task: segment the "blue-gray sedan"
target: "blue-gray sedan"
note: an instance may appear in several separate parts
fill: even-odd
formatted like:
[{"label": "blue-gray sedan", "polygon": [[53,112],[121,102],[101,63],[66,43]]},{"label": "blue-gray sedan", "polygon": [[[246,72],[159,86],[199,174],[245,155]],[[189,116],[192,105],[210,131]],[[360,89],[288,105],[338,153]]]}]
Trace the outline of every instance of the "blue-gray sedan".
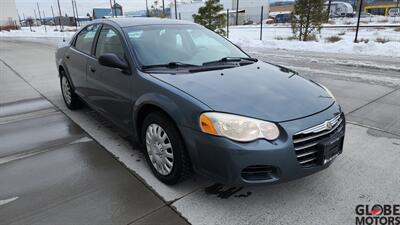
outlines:
[{"label": "blue-gray sedan", "polygon": [[197,24],[175,20],[142,18],[120,18],[105,20],[97,20],[79,30],[67,46],[57,49],[56,58],[63,98],[69,109],[78,109],[84,102],[114,123],[142,145],[149,165],[154,175],[164,183],[175,184],[188,176],[193,171],[223,183],[238,185],[260,183],[275,183],[302,177],[327,168],[342,151],[345,129],[345,119],[340,107],[330,91],[322,85],[304,78],[294,71],[254,59],[223,37]]}]

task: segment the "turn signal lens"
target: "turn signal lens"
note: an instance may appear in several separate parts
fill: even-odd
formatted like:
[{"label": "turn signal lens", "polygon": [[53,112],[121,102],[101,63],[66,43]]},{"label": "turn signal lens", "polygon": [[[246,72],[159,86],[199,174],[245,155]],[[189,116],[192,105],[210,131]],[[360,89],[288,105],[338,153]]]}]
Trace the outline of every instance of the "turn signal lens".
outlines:
[{"label": "turn signal lens", "polygon": [[204,114],[203,113],[200,117],[200,126],[202,131],[209,134],[216,135],[217,135],[217,132],[212,123],[211,119]]}]

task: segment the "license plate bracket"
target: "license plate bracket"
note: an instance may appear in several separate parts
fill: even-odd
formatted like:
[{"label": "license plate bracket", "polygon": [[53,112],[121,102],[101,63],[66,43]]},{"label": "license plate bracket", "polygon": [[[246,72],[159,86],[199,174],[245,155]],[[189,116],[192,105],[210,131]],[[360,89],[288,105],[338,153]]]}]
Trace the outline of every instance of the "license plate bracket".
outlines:
[{"label": "license plate bracket", "polygon": [[322,151],[322,163],[323,165],[333,160],[342,152],[343,142],[343,137],[334,137],[336,138],[332,138],[320,144],[320,148]]}]

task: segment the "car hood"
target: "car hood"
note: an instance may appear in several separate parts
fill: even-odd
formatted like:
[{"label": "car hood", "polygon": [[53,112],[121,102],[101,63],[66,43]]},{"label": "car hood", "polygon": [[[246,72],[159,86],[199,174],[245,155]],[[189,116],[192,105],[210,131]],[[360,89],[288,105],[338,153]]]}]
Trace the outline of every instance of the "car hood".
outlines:
[{"label": "car hood", "polygon": [[231,113],[270,121],[279,122],[286,121],[308,116],[324,110],[333,104],[334,100],[325,90],[325,89],[314,82],[304,78],[293,71],[283,67],[276,66],[262,62],[258,62],[253,64],[249,65],[221,70],[217,70],[193,73],[184,73],[168,74],[152,73],[153,76],[183,91],[204,103],[212,109],[216,111]]}]

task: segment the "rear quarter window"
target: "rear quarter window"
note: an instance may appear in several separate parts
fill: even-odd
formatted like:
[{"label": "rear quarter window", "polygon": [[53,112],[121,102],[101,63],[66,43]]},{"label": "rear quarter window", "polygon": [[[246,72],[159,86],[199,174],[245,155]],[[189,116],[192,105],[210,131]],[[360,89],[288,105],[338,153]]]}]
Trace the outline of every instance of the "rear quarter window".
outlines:
[{"label": "rear quarter window", "polygon": [[85,28],[77,35],[74,46],[76,49],[87,54],[91,54],[91,50],[92,46],[99,24],[94,24],[96,25],[91,25]]}]

